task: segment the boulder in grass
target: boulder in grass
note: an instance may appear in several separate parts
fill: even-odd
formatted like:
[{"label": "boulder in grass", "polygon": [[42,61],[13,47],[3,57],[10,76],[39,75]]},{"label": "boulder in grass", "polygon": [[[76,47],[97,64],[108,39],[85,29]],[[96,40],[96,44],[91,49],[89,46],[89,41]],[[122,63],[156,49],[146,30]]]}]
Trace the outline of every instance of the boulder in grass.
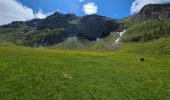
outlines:
[{"label": "boulder in grass", "polygon": [[138,59],[138,61],[143,62],[146,60],[142,57]]}]

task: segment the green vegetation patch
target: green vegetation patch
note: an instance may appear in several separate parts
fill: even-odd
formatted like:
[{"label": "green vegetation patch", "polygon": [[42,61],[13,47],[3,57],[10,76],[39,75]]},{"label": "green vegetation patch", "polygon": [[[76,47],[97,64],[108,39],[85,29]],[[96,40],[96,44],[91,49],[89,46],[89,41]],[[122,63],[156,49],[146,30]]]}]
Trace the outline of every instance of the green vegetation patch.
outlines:
[{"label": "green vegetation patch", "polygon": [[123,36],[122,39],[122,41],[128,41],[132,42],[145,41],[149,41],[155,39],[157,39],[161,37],[169,37],[170,35],[170,23],[165,21],[157,20],[149,20],[139,23],[137,23],[131,26]]},{"label": "green vegetation patch", "polygon": [[35,46],[34,45],[38,46],[43,45],[41,46],[52,45],[62,42],[67,36],[67,35],[64,30],[65,29],[45,29],[43,30],[39,30],[34,33],[27,36],[27,39],[26,39],[24,44],[31,46]]},{"label": "green vegetation patch", "polygon": [[[169,87],[170,89],[170,60],[169,62],[170,56],[162,53],[156,54],[151,51],[147,54],[147,49],[153,50],[158,49],[160,45],[162,45],[165,38],[158,40],[145,44],[146,49],[138,49],[138,45],[139,46],[143,45],[143,43],[138,43],[124,44],[116,51],[103,51],[99,52],[88,50],[58,50],[42,49],[22,47],[6,44],[0,44],[0,99],[4,100],[13,99],[36,100],[81,100],[79,99],[88,100],[110,100],[114,99],[119,100],[143,100],[147,99],[156,100],[169,100],[170,98],[169,93],[170,95]],[[137,60],[142,57],[146,60],[143,63]]]}]

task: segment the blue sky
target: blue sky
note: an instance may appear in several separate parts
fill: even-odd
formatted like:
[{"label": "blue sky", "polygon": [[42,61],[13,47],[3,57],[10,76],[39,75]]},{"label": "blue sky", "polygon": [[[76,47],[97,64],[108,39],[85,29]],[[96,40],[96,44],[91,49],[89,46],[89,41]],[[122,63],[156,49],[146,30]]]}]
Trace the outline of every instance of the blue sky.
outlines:
[{"label": "blue sky", "polygon": [[84,0],[83,2],[79,2],[79,0],[17,0],[19,1],[23,4],[27,6],[28,7],[32,8],[34,12],[41,10],[45,13],[56,11],[58,11],[58,10],[63,13],[74,13],[79,16],[81,16],[85,15],[83,11],[83,5],[85,5],[87,3],[92,2],[96,4],[98,8],[97,14],[113,18],[118,18],[118,19],[126,17],[130,15],[130,9],[132,4],[134,0]]}]

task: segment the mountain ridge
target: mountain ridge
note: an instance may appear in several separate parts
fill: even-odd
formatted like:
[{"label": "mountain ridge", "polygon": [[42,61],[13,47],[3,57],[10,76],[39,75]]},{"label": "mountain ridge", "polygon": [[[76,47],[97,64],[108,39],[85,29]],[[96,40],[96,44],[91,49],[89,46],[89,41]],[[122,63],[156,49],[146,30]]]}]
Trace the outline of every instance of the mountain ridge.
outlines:
[{"label": "mountain ridge", "polygon": [[[44,19],[33,19],[29,21],[15,21],[7,25],[4,25],[0,27],[0,33],[1,35],[7,37],[6,41],[8,42],[17,43],[17,45],[19,40],[21,42],[20,44],[31,46],[36,46],[34,45],[41,46],[48,46],[57,44],[62,42],[66,40],[70,37],[77,37],[81,39],[86,39],[91,41],[95,41],[101,38],[105,38],[111,34],[112,32],[114,33],[123,31],[125,29],[127,30],[134,25],[138,25],[134,23],[141,23],[148,20],[160,20],[169,21],[170,19],[170,3],[167,4],[150,4],[143,7],[140,12],[134,15],[120,20],[121,19],[117,19],[107,18],[108,17],[92,14],[94,15],[89,15],[81,17],[74,14],[64,14],[57,12],[56,12],[52,15],[51,15]],[[17,39],[13,39],[12,36],[15,38],[16,35]],[[129,32],[128,30],[126,33]]]}]

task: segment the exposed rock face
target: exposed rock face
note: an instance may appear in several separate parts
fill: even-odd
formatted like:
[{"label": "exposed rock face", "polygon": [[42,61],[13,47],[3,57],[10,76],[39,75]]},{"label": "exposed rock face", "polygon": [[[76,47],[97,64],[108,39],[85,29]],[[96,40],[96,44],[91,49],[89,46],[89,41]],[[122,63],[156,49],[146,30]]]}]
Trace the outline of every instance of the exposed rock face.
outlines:
[{"label": "exposed rock face", "polygon": [[[25,26],[29,27],[28,29],[30,29],[34,28],[35,29],[38,31],[41,30],[45,30],[50,29],[48,30],[59,29],[64,29],[67,34],[66,36],[74,37],[76,36],[85,39],[92,40],[96,40],[97,37],[102,38],[103,38],[109,35],[110,33],[111,32],[117,29],[119,25],[118,24],[116,20],[101,16],[97,15],[92,15],[81,17],[79,17],[73,14],[64,14],[56,12],[56,13],[52,14],[54,15],[49,16],[45,19],[35,19],[28,21],[24,22],[20,21],[14,22],[8,25],[3,26],[6,27],[11,28],[9,27],[17,28],[21,26]],[[26,33],[28,33],[27,31]],[[32,34],[34,34],[33,32]],[[65,35],[64,33],[63,35]],[[31,28],[30,27],[33,27]]]},{"label": "exposed rock face", "polygon": [[139,12],[139,16],[140,20],[145,21],[143,20],[153,19],[168,20],[170,20],[170,3],[166,4],[151,4],[147,5]]},{"label": "exposed rock face", "polygon": [[114,30],[118,27],[118,25],[115,20],[114,22],[113,19],[110,19],[102,16],[96,15],[91,15],[83,17],[77,17],[76,15],[72,14],[62,14],[57,12],[53,14],[53,15],[48,17],[42,21],[38,24],[37,28],[41,30],[41,29],[45,29],[49,28],[51,29],[60,28],[64,28],[66,32],[69,35],[73,37],[74,36],[78,36],[78,37],[87,39],[92,40],[96,40],[96,36],[97,37],[103,38],[107,36]]},{"label": "exposed rock face", "polygon": [[82,18],[81,19],[79,23],[78,27],[80,31],[78,34],[78,37],[87,39],[92,40],[97,40],[99,38],[103,38],[109,35],[110,33],[110,32],[114,31],[118,29],[119,25],[116,21],[117,20],[110,19],[102,16],[94,15],[88,15],[90,16],[86,16]]},{"label": "exposed rock face", "polygon": [[52,14],[54,15],[49,16],[45,19],[41,21],[37,27],[39,28],[37,29],[44,29],[51,28],[49,29],[60,28],[67,28],[72,25],[70,24],[72,23],[68,23],[71,21],[76,20],[80,17],[75,16],[77,15],[71,14],[64,14],[56,12],[57,13]]}]

